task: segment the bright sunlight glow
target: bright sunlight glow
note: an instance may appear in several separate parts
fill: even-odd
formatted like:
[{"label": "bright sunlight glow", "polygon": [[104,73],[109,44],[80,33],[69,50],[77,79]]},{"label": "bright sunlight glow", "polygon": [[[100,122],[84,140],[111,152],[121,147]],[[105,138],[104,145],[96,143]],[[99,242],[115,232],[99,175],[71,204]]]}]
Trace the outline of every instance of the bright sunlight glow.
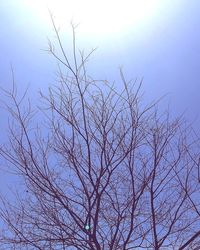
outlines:
[{"label": "bright sunlight glow", "polygon": [[32,1],[28,0],[24,0],[26,4],[30,6],[43,21],[44,22],[49,22],[47,9],[49,8],[55,17],[58,24],[63,25],[69,24],[71,21],[75,24],[80,24],[79,27],[84,33],[90,35],[90,34],[102,36],[107,36],[126,31],[138,26],[152,16],[158,6],[158,0],[90,0],[36,0]]}]

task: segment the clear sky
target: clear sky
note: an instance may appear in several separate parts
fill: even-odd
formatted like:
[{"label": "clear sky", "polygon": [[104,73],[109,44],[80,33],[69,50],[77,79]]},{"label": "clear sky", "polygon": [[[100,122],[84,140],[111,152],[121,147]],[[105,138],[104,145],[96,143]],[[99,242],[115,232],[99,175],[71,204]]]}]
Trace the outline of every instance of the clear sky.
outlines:
[{"label": "clear sky", "polygon": [[[104,79],[116,80],[116,84],[120,84],[118,68],[122,65],[127,79],[144,77],[143,89],[148,100],[154,99],[168,93],[167,99],[170,103],[172,111],[178,115],[186,110],[186,115],[191,122],[196,118],[195,126],[198,130],[200,119],[200,21],[200,0],[148,0],[148,7],[140,6],[138,10],[135,5],[142,0],[130,1],[112,1],[113,4],[107,5],[105,1],[97,1],[97,6],[93,5],[83,6],[73,6],[75,21],[79,22],[79,13],[83,14],[77,33],[77,41],[80,48],[88,50],[95,46],[99,48],[92,57],[89,65],[90,75]],[[22,91],[29,82],[35,92],[38,88],[44,88],[53,81],[57,63],[43,50],[47,47],[47,37],[53,38],[51,22],[43,5],[36,1],[29,0],[0,0],[0,86],[8,86],[11,79],[10,62],[13,65],[18,86]],[[71,0],[64,6],[60,5],[62,13],[56,9],[61,2],[57,1],[57,5],[51,5],[57,21],[61,23],[61,31],[66,31],[66,49],[70,52],[71,40],[71,34],[69,30],[69,13]],[[0,130],[6,129],[6,114],[1,110]],[[66,30],[63,26],[63,20],[66,25]],[[84,16],[88,17],[84,24]],[[37,4],[29,4],[33,1]],[[5,136],[1,135],[2,141]],[[63,12],[66,19],[63,19]]]}]

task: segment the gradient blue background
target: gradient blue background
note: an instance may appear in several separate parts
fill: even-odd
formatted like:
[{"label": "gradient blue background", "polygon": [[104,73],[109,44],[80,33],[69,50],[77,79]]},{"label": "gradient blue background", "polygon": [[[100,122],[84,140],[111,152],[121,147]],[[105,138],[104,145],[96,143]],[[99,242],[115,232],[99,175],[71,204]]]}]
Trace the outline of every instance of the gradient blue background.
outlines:
[{"label": "gradient blue background", "polygon": [[[89,66],[89,73],[95,77],[103,79],[116,80],[116,84],[121,84],[119,77],[119,66],[123,66],[124,73],[128,79],[136,78],[140,79],[144,77],[143,89],[145,93],[145,100],[149,101],[158,98],[163,95],[168,94],[166,98],[161,105],[163,107],[169,103],[171,111],[174,115],[178,115],[184,112],[187,119],[192,122],[196,130],[199,130],[200,114],[200,0],[160,0],[163,4],[156,16],[144,23],[141,29],[137,27],[133,27],[125,32],[114,36],[110,35],[109,38],[103,37],[84,36],[77,31],[77,36],[79,47],[88,49],[98,46],[98,49],[91,58]],[[30,84],[30,94],[34,101],[37,102],[37,90],[46,88],[48,84],[54,82],[56,67],[56,61],[43,50],[47,47],[47,41],[46,37],[53,37],[52,27],[49,19],[49,25],[41,23],[36,14],[28,6],[23,4],[23,0],[0,0],[0,86],[5,87],[9,87],[11,80],[10,64],[12,63],[15,73],[16,82],[20,91],[24,90],[28,83]],[[5,167],[1,162],[0,177],[0,191],[4,192],[7,185],[15,181],[15,177],[6,175],[1,169]],[[0,110],[1,117],[0,122],[0,138],[1,142],[6,141],[6,133],[7,115],[5,111]],[[70,42],[66,42],[66,48],[70,47],[71,39]],[[71,34],[67,34],[67,36],[70,40]],[[4,101],[2,93],[0,97]]]}]

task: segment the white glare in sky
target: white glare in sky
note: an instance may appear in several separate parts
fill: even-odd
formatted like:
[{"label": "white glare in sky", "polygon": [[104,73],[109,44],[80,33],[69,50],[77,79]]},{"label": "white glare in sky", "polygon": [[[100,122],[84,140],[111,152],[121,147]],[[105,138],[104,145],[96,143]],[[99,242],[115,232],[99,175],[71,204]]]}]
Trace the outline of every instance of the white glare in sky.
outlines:
[{"label": "white glare in sky", "polygon": [[55,17],[56,21],[59,25],[65,25],[71,22],[75,24],[80,24],[79,29],[84,32],[90,34],[103,36],[104,35],[108,36],[114,34],[122,32],[127,31],[139,25],[143,22],[148,20],[153,14],[157,10],[158,4],[158,0],[90,0],[36,0],[32,1],[28,0],[24,0],[26,4],[32,9],[34,13],[40,20],[40,22],[49,23],[49,19],[48,12],[47,8],[49,8]]}]

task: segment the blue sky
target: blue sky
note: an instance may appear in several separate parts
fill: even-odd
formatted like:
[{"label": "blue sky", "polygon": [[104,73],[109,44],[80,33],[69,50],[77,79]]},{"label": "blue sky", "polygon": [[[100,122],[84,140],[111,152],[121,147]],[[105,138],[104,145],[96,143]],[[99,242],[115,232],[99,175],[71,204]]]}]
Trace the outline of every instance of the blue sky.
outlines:
[{"label": "blue sky", "polygon": [[[199,14],[200,4],[199,0],[164,0],[160,0],[159,7],[156,13],[145,20],[142,25],[134,25],[124,32],[114,35],[96,36],[96,34],[85,35],[77,30],[78,43],[81,48],[89,49],[97,46],[99,50],[91,57],[91,63],[90,74],[96,74],[102,78],[107,78],[111,80],[119,80],[118,68],[122,65],[127,78],[144,77],[144,90],[149,98],[157,98],[162,95],[169,93],[170,102],[174,110],[179,113],[187,109],[188,115],[191,119],[199,115],[198,107],[200,103],[199,95],[200,37],[200,33],[198,29],[200,22],[200,18]],[[0,2],[0,30],[1,34],[0,45],[1,53],[0,62],[1,66],[0,73],[0,84],[4,86],[10,82],[10,62],[13,66],[18,84],[22,89],[28,83],[36,89],[47,86],[49,82],[53,81],[54,74],[56,67],[55,61],[46,53],[41,49],[45,49],[47,45],[47,36],[52,38],[53,34],[50,20],[44,23],[37,13],[28,5],[22,0],[9,0]],[[71,34],[67,33],[69,40]]]},{"label": "blue sky", "polygon": [[[89,66],[89,74],[102,79],[116,80],[116,84],[120,85],[119,72],[119,66],[123,66],[124,72],[128,79],[140,78],[144,77],[143,89],[147,100],[158,98],[164,94],[168,94],[165,104],[169,102],[173,114],[178,115],[185,111],[187,119],[192,122],[195,120],[194,126],[198,130],[200,119],[200,33],[199,29],[200,21],[200,1],[196,0],[160,0],[158,9],[141,23],[134,25],[116,34],[98,34],[98,29],[95,34],[92,33],[85,35],[81,28],[77,30],[77,41],[80,47],[88,50],[93,47],[98,47],[98,49],[92,57]],[[29,82],[31,90],[36,92],[39,88],[45,89],[48,85],[54,81],[54,74],[56,70],[56,62],[47,53],[43,51],[47,46],[47,36],[52,39],[53,35],[50,19],[43,23],[43,19],[31,5],[25,4],[25,0],[2,0],[0,3],[0,66],[0,85],[4,87],[8,87],[11,80],[10,63],[12,63],[15,73],[16,81],[20,90],[23,90]],[[1,111],[0,129],[5,132],[7,119],[5,111]],[[66,48],[70,51],[71,34],[66,32]],[[7,137],[4,132],[0,137],[2,141]],[[37,95],[30,93],[35,98]],[[114,5],[112,10],[115,11]]]}]

